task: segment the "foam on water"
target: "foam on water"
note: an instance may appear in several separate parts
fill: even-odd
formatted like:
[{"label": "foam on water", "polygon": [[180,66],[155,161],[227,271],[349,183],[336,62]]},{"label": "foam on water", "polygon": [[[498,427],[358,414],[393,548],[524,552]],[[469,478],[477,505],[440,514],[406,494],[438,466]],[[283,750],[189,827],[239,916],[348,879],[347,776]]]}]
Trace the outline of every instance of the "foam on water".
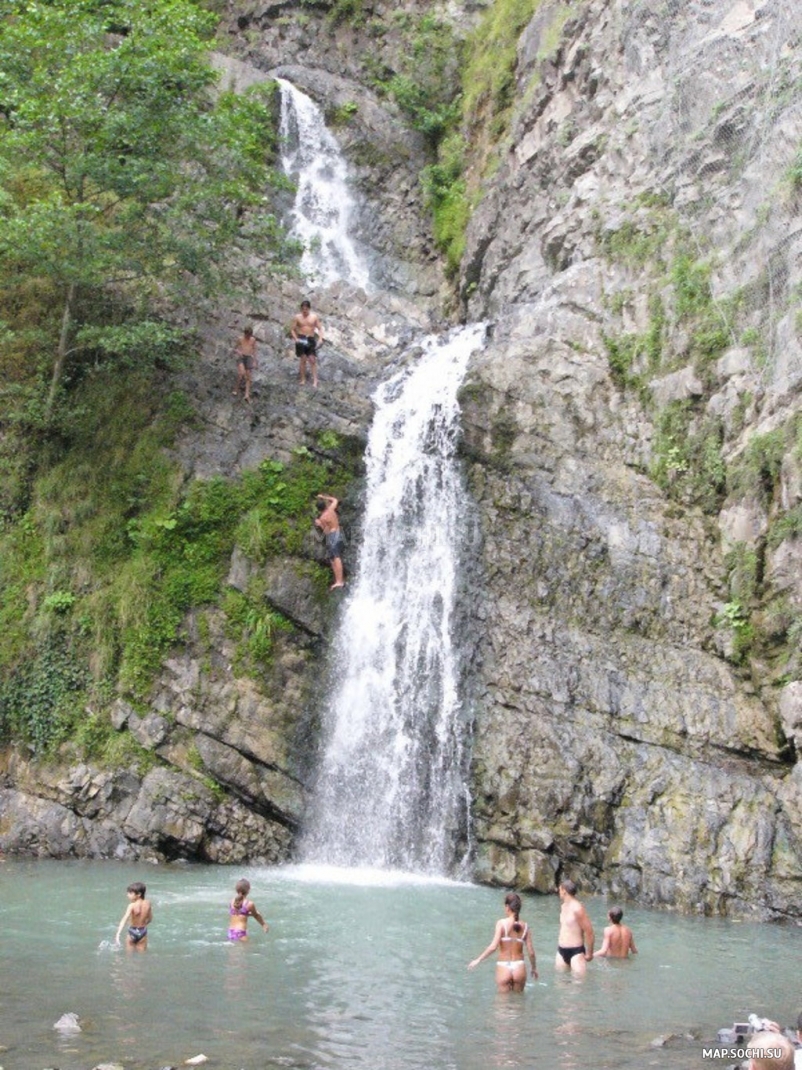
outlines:
[{"label": "foam on water", "polygon": [[327,884],[360,887],[382,887],[386,888],[440,886],[471,886],[465,882],[455,881],[445,877],[428,875],[398,870],[369,867],[343,867],[326,864],[307,863],[282,867],[272,871],[272,877],[290,881],[321,885]]}]

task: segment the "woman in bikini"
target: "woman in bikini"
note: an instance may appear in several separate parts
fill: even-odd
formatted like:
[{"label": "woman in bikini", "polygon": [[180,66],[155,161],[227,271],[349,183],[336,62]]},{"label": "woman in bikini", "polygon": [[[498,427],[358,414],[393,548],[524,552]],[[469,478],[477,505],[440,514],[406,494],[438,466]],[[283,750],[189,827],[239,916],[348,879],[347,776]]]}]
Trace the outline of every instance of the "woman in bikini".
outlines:
[{"label": "woman in bikini", "polygon": [[515,893],[508,893],[504,901],[505,917],[496,923],[493,941],[480,956],[469,963],[468,969],[473,969],[497,950],[499,956],[496,965],[496,983],[499,991],[524,991],[527,977],[524,953],[525,948],[530,961],[532,979],[537,980],[536,957],[529,926],[519,920],[522,899]]},{"label": "woman in bikini", "polygon": [[228,940],[234,942],[242,942],[247,940],[247,925],[249,917],[253,917],[262,927],[265,932],[270,928],[255,906],[247,897],[251,886],[247,880],[241,879],[235,886],[236,896],[230,901],[229,914]]}]

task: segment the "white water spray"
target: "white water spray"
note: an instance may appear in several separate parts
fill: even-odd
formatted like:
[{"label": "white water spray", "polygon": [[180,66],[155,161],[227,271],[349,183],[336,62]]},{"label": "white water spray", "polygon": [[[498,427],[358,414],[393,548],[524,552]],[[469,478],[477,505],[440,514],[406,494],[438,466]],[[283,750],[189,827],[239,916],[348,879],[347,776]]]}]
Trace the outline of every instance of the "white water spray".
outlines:
[{"label": "white water spray", "polygon": [[377,409],[368,442],[366,508],[358,572],[345,607],[334,650],[338,678],[325,716],[326,748],[303,852],[306,861],[443,873],[453,869],[460,843],[465,844],[469,801],[466,788],[467,728],[458,693],[458,661],[452,631],[459,559],[469,515],[455,455],[459,413],[457,394],[471,353],[481,346],[485,327],[478,325],[455,331],[448,340],[428,338],[421,362],[382,385],[375,398]]},{"label": "white water spray", "polygon": [[347,180],[347,167],[336,141],[327,128],[321,111],[313,101],[289,82],[277,78],[281,93],[281,116],[280,129],[283,169],[298,185],[292,216],[292,233],[305,245],[300,267],[308,281],[317,285],[326,285],[342,280],[364,289],[369,289],[369,271],[364,259],[350,236],[349,225],[353,204]]}]

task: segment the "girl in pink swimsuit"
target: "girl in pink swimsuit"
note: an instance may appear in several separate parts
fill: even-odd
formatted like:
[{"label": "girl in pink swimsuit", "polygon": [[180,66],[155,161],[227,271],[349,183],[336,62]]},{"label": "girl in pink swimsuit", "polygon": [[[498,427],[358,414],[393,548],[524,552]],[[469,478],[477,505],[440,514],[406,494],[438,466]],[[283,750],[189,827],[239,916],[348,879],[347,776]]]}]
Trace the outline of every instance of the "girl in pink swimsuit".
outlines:
[{"label": "girl in pink swimsuit", "polygon": [[265,932],[270,928],[251,900],[247,900],[247,896],[251,886],[247,880],[241,879],[235,886],[236,895],[231,901],[229,909],[229,926],[227,934],[229,940],[233,942],[242,942],[247,940],[247,925],[249,917],[253,917],[262,927]]},{"label": "girl in pink swimsuit", "polygon": [[499,991],[523,991],[526,985],[527,973],[524,958],[525,948],[530,961],[532,979],[537,980],[536,957],[529,926],[519,920],[522,899],[515,893],[508,893],[504,901],[505,917],[497,922],[493,940],[483,953],[469,964],[468,968],[473,969],[498,949],[498,958],[496,966],[496,983]]}]

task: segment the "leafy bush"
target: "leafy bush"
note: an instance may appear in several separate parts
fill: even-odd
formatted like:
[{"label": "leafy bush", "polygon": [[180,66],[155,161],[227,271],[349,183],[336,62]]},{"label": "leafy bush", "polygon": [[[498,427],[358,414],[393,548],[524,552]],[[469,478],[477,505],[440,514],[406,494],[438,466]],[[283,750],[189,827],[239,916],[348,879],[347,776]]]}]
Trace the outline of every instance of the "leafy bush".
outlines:
[{"label": "leafy bush", "polygon": [[[0,127],[0,275],[6,309],[36,300],[37,314],[30,318],[14,312],[0,341],[5,359],[17,364],[19,380],[32,386],[30,397],[47,399],[28,413],[49,424],[73,366],[99,354],[124,360],[175,350],[176,335],[152,312],[157,294],[160,306],[193,307],[232,288],[255,285],[248,252],[255,250],[278,271],[285,255],[283,235],[264,198],[271,183],[285,184],[269,166],[276,135],[272,109],[261,88],[247,94],[219,93],[207,53],[217,18],[190,0],[151,5],[128,0],[80,3],[69,0],[8,0],[0,26],[0,83],[4,120]],[[127,312],[115,321],[102,313],[111,304]]]},{"label": "leafy bush", "polygon": [[409,46],[402,60],[402,68],[383,84],[385,89],[409,118],[414,129],[421,132],[434,149],[444,135],[454,127],[460,115],[458,72],[461,48],[450,24],[430,15],[424,15],[409,33]]},{"label": "leafy bush", "polygon": [[47,640],[31,652],[32,656],[20,664],[0,685],[0,740],[20,739],[28,744],[36,755],[43,755],[64,739],[82,714],[89,677],[85,662],[77,657],[66,636],[60,635]]},{"label": "leafy bush", "polygon": [[[288,465],[271,460],[233,480],[218,478],[184,485],[179,469],[164,453],[179,426],[193,415],[186,398],[176,391],[165,395],[164,384],[153,370],[122,378],[103,370],[88,378],[77,393],[71,439],[56,457],[42,456],[40,473],[32,478],[30,508],[20,516],[8,516],[0,536],[0,623],[5,640],[0,648],[0,676],[11,682],[2,692],[1,726],[5,736],[28,740],[41,752],[71,734],[83,723],[85,704],[102,706],[117,689],[144,698],[167,650],[178,640],[185,616],[192,607],[220,603],[232,551],[237,541],[260,562],[277,553],[299,553],[314,515],[312,496],[324,489],[340,496],[350,475],[333,458],[320,461],[303,451]],[[250,655],[267,654],[272,635],[266,607],[247,625]],[[336,457],[350,455],[350,439],[330,435],[326,440]],[[29,693],[40,696],[33,704],[23,698]],[[67,675],[65,657],[75,672]]]},{"label": "leafy bush", "polygon": [[539,0],[497,0],[487,10],[476,30],[469,40],[463,80],[464,90],[464,116],[471,125],[483,116],[501,117],[510,109],[514,99],[518,38],[539,6]]},{"label": "leafy bush", "polygon": [[438,247],[446,254],[446,266],[448,274],[453,277],[458,271],[465,245],[465,233],[471,211],[464,178],[465,142],[461,134],[456,133],[449,136],[440,147],[437,163],[426,168],[422,175],[423,188],[434,218],[434,234]]},{"label": "leafy bush", "polygon": [[669,404],[658,413],[650,475],[669,496],[686,504],[697,504],[707,513],[715,513],[719,509],[726,490],[726,466],[722,454],[723,428],[719,419],[707,417],[697,417],[692,404],[687,401],[677,401]]},{"label": "leafy bush", "polygon": [[783,457],[790,432],[786,427],[778,427],[772,431],[761,435],[753,435],[749,441],[740,462],[732,465],[728,480],[730,492],[742,496],[753,496],[765,505],[770,504],[774,497],[779,480]]}]

